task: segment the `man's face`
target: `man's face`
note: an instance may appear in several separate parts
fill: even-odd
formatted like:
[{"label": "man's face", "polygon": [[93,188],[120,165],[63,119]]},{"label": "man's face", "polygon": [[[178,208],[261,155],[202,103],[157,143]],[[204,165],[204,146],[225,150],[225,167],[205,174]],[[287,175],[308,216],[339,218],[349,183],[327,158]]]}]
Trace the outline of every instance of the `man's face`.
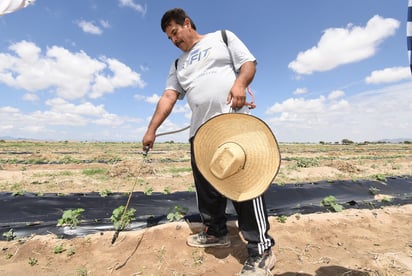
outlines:
[{"label": "man's face", "polygon": [[167,36],[172,42],[174,45],[183,51],[188,51],[192,46],[189,37],[191,29],[189,24],[189,20],[187,18],[183,26],[178,24],[173,20],[172,20],[166,28],[165,32]]}]

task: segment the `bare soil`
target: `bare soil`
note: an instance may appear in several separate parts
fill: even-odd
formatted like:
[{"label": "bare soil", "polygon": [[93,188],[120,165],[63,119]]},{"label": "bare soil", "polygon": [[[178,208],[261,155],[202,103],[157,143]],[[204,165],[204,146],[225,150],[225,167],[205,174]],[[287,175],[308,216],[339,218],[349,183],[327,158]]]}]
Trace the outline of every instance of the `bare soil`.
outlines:
[{"label": "bare soil", "polygon": [[[223,249],[199,249],[186,246],[186,239],[189,234],[199,231],[201,226],[180,221],[136,231],[123,231],[115,243],[111,244],[113,232],[108,231],[71,239],[61,239],[53,235],[39,235],[21,238],[11,241],[0,240],[0,275],[235,275],[239,272],[246,257],[246,245],[233,221],[229,225],[232,247]],[[67,194],[82,192],[130,192],[132,188],[136,191],[169,193],[194,190],[190,167],[189,144],[161,143],[144,158],[139,144],[123,143],[0,141],[0,192],[11,192],[21,194],[26,192]],[[348,209],[338,213],[297,214],[290,216],[283,222],[277,217],[270,217],[271,226],[270,233],[276,240],[276,246],[272,249],[278,260],[271,274],[279,275],[412,275],[412,205],[402,205],[369,210]],[[412,144],[319,145],[311,144],[280,144],[282,158],[281,167],[273,185],[314,182],[323,180],[380,179],[390,176],[412,175]]]}]

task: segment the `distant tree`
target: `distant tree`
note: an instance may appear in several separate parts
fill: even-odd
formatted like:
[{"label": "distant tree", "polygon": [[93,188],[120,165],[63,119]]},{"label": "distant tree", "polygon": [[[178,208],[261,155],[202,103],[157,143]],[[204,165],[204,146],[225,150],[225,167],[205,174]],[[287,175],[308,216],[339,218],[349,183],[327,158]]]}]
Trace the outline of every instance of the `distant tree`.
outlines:
[{"label": "distant tree", "polygon": [[341,143],[344,145],[347,145],[355,143],[354,142],[350,140],[345,138],[346,139],[342,139]]}]

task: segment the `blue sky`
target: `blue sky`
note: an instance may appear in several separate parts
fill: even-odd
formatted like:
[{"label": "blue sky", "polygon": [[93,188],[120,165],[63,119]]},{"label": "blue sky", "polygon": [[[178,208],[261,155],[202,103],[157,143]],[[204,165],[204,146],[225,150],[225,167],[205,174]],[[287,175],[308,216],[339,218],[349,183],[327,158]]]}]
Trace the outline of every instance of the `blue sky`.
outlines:
[{"label": "blue sky", "polygon": [[[257,73],[251,87],[254,92],[257,108],[252,112],[269,125],[279,142],[339,142],[345,138],[358,142],[412,137],[412,79],[407,57],[406,30],[407,1],[394,0],[298,1],[265,1],[213,0],[204,2],[192,1],[82,0],[37,0],[33,5],[0,17],[0,137],[52,140],[109,141],[141,141],[158,99],[163,91],[169,68],[180,52],[166,37],[160,28],[160,18],[166,10],[175,7],[184,7],[196,24],[199,32],[203,34],[226,28],[236,33],[245,43],[258,60]],[[172,114],[160,129],[159,133],[183,128],[189,124],[190,112],[186,100],[178,102]],[[188,130],[181,133],[159,137],[158,141],[188,141]]]}]

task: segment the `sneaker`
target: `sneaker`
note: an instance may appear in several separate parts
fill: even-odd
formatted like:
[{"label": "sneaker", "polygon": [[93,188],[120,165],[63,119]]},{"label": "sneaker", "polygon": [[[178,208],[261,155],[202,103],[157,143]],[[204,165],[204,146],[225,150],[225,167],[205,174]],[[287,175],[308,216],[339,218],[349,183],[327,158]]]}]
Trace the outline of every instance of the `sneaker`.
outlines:
[{"label": "sneaker", "polygon": [[190,235],[187,240],[187,244],[190,246],[195,247],[199,247],[203,248],[210,247],[228,247],[232,244],[227,236],[227,235],[221,237],[217,237],[212,235],[207,234],[205,231],[203,231],[197,234],[191,235]]},{"label": "sneaker", "polygon": [[270,271],[275,265],[276,258],[275,257],[270,249],[268,249],[261,255],[252,255],[247,258],[243,267],[239,275],[258,275],[265,276],[270,275]]}]

